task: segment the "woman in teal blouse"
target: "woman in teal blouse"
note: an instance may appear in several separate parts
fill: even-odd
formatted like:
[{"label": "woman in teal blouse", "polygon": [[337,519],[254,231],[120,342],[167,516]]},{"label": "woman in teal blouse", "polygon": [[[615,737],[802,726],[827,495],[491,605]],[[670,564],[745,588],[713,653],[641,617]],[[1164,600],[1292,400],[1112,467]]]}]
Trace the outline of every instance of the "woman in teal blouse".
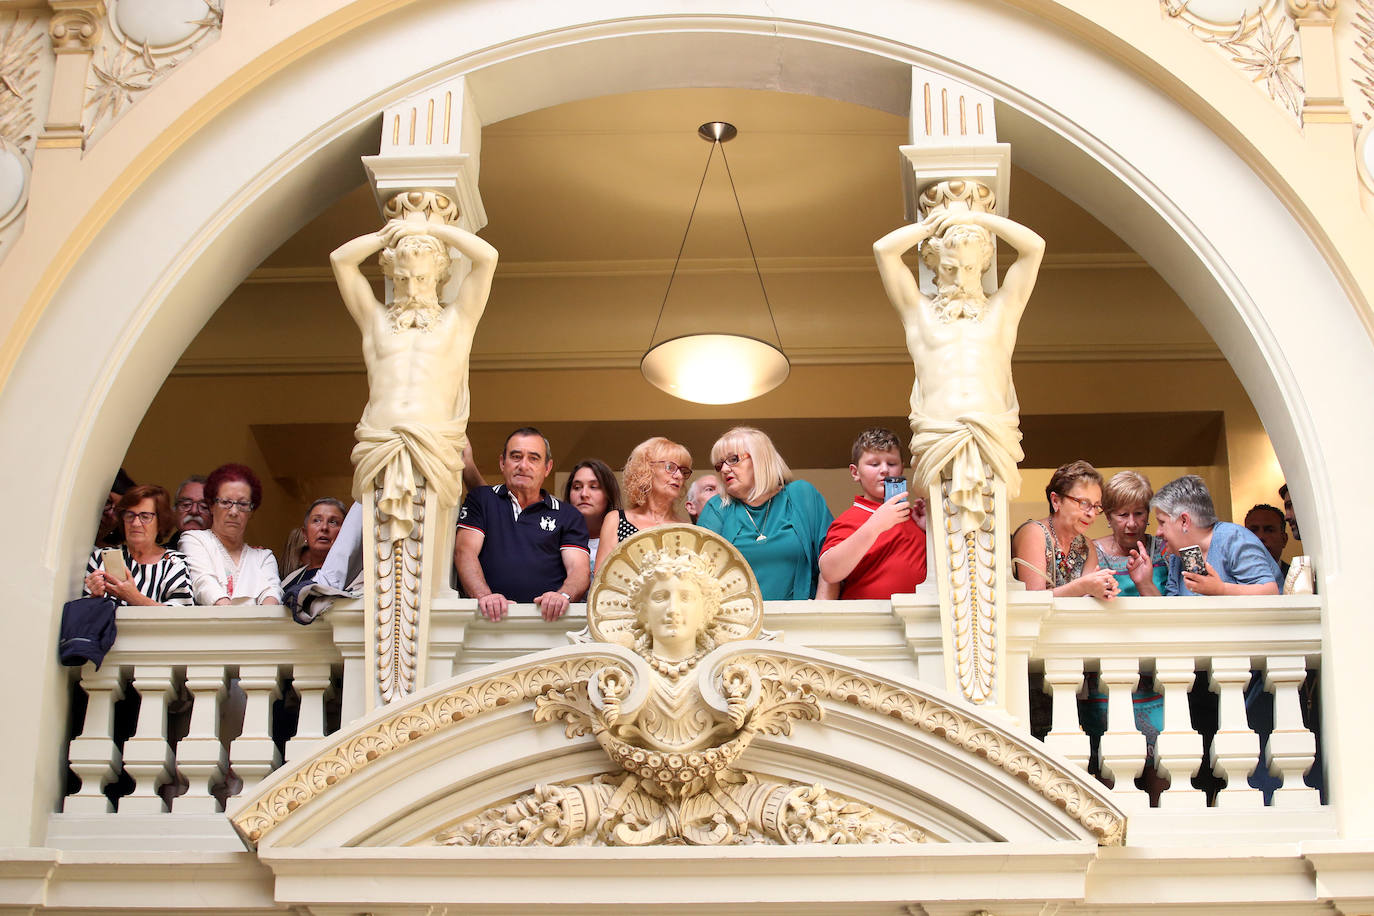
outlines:
[{"label": "woman in teal blouse", "polygon": [[706,503],[697,523],[727,538],[749,562],[765,600],[804,600],[816,597],[820,548],[833,518],[821,494],[809,482],[796,480],[767,435],[752,427],[736,427],[726,432],[712,447],[711,460],[722,480],[723,491]]}]

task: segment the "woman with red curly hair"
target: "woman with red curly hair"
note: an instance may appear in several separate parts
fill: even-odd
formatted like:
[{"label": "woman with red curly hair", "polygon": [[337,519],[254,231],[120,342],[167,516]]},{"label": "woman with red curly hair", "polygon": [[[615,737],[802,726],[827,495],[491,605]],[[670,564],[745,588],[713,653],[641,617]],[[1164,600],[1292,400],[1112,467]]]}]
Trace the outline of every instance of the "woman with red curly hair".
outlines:
[{"label": "woman with red curly hair", "polygon": [[197,605],[261,605],[280,604],[282,595],[276,558],[270,549],[246,546],[244,539],[246,526],[253,512],[262,502],[262,485],[252,469],[240,464],[225,464],[210,473],[203,490],[211,509],[212,524],[208,531],[184,531],[180,541],[181,552],[186,555]]},{"label": "woman with red curly hair", "polygon": [[676,507],[692,474],[690,453],[685,447],[664,437],[654,437],[639,444],[632,451],[625,465],[623,491],[624,509],[607,511],[602,525],[594,568],[601,569],[603,563],[620,541],[639,531],[665,524],[687,522],[686,518]]}]

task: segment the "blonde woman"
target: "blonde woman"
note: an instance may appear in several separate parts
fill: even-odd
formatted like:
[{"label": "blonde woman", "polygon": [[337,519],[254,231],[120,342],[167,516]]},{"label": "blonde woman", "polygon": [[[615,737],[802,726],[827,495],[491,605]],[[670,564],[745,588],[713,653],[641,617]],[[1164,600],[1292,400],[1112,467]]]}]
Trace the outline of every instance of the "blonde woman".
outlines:
[{"label": "blonde woman", "polygon": [[[796,479],[766,434],[752,427],[736,427],[726,432],[711,448],[712,463],[721,477],[724,490],[705,504],[697,523],[723,536],[738,548],[750,564],[765,600],[805,600],[817,597],[820,549],[833,518],[821,494],[808,482]],[[821,597],[835,597],[830,590]]]},{"label": "blonde woman", "polygon": [[687,482],[692,474],[690,453],[684,446],[662,437],[655,437],[636,445],[626,462],[622,492],[624,508],[607,511],[601,526],[594,568],[601,569],[604,561],[620,541],[639,531],[669,523],[684,523],[688,520],[677,507],[686,490]]}]

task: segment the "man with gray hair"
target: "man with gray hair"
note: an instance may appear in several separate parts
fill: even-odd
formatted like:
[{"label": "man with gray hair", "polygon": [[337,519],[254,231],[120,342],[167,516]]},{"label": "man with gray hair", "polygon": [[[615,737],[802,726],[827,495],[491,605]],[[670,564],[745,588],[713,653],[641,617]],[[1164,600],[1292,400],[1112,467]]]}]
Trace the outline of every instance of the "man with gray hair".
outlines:
[{"label": "man with gray hair", "polygon": [[689,488],[685,502],[686,507],[692,522],[696,523],[706,503],[721,490],[720,478],[713,474],[706,474],[693,482]]},{"label": "man with gray hair", "polygon": [[[1156,514],[1158,536],[1163,538],[1173,552],[1168,556],[1169,573],[1164,595],[1275,595],[1280,593],[1279,566],[1261,541],[1244,527],[1217,519],[1213,501],[1204,481],[1196,475],[1185,475],[1167,484],[1157,492],[1150,503]],[[1160,594],[1151,579],[1152,566],[1149,552],[1142,543],[1130,552],[1127,571],[1143,596]],[[1184,554],[1195,555],[1201,572],[1184,570]]]}]

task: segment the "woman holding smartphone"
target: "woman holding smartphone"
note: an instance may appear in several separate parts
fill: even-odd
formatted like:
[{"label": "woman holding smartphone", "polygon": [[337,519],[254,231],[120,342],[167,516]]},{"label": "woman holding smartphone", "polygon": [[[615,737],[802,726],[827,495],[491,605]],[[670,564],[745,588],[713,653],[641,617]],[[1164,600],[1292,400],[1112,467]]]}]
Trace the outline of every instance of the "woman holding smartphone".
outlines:
[{"label": "woman holding smartphone", "polygon": [[[1195,475],[1185,475],[1165,485],[1154,496],[1151,503],[1156,515],[1158,537],[1163,538],[1173,552],[1168,558],[1168,575],[1163,595],[1276,595],[1280,593],[1280,573],[1278,564],[1257,536],[1242,526],[1218,520],[1210,493],[1202,479]],[[1159,595],[1160,591],[1151,579],[1151,561],[1149,549],[1142,543],[1132,550],[1127,570],[1142,595]]]},{"label": "woman holding smartphone", "polygon": [[1045,490],[1050,510],[1048,518],[1025,522],[1014,534],[1012,540],[1015,574],[1030,590],[1052,589],[1056,597],[1088,596],[1110,600],[1118,594],[1118,583],[1110,570],[1100,569],[1096,547],[1085,536],[1094,519],[1102,512],[1102,476],[1089,462],[1079,460],[1060,466],[1055,472]]},{"label": "woman holding smartphone", "polygon": [[176,518],[171,509],[168,494],[161,486],[144,486],[131,487],[119,500],[115,507],[116,517],[123,530],[123,546],[114,548],[95,548],[86,567],[83,594],[96,597],[108,596],[121,606],[188,605],[192,603],[191,586],[186,559],[180,552],[161,547],[157,541],[170,537],[176,527]]}]

